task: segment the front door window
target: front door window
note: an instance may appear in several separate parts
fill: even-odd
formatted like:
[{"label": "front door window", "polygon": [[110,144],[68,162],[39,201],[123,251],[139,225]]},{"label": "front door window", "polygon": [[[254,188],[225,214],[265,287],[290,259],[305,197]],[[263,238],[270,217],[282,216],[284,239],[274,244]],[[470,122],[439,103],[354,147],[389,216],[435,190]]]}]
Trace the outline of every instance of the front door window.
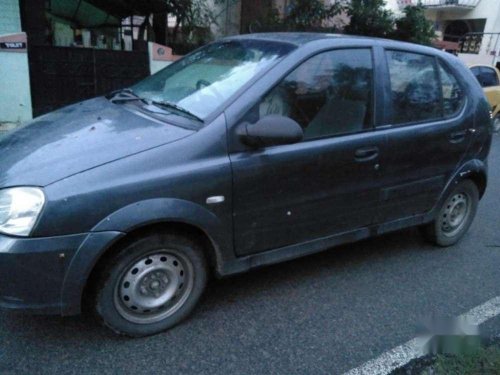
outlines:
[{"label": "front door window", "polygon": [[304,131],[304,140],[329,136],[354,133],[362,131],[371,127],[372,115],[372,84],[373,76],[371,51],[367,49],[346,49],[326,52],[317,55],[304,62],[288,75],[263,98],[253,110],[247,120],[252,123],[267,115],[278,114],[292,118],[300,124]]}]

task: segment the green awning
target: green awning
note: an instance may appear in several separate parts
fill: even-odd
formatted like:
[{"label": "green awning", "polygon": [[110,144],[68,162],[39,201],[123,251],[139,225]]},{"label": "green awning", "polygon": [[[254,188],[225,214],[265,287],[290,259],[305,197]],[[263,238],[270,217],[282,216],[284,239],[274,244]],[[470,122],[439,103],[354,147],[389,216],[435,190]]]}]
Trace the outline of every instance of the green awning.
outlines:
[{"label": "green awning", "polygon": [[168,8],[166,0],[88,0],[88,2],[105,11],[121,18],[127,17],[133,15],[140,15],[144,16],[149,14],[166,12]]},{"label": "green awning", "polygon": [[47,9],[49,14],[62,18],[82,27],[90,28],[100,26],[120,26],[121,22],[121,18],[114,15],[89,3],[89,2],[81,0],[50,0],[50,7]]},{"label": "green awning", "polygon": [[91,28],[101,26],[120,26],[121,19],[134,15],[148,15],[154,13],[161,13],[167,11],[166,1],[162,0],[50,0],[49,5],[48,12],[53,15],[65,19],[83,27]]}]

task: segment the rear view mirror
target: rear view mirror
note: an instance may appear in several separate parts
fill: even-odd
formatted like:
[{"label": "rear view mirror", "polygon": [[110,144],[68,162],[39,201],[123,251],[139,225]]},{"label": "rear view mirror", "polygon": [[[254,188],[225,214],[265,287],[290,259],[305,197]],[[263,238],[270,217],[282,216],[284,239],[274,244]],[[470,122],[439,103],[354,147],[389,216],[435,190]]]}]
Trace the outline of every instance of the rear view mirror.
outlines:
[{"label": "rear view mirror", "polygon": [[275,145],[290,144],[298,142],[303,139],[303,131],[300,125],[295,121],[287,117],[279,115],[267,115],[254,124],[244,123],[238,127],[237,132],[242,142],[247,145],[253,147],[262,147]]}]

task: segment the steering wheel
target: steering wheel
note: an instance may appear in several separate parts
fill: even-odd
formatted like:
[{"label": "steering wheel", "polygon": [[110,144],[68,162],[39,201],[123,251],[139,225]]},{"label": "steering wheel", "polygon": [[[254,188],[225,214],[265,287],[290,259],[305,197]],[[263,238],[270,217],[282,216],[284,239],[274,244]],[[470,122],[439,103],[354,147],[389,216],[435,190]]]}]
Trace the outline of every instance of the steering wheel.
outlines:
[{"label": "steering wheel", "polygon": [[197,90],[201,90],[204,87],[208,87],[212,93],[218,100],[223,101],[224,98],[220,93],[209,81],[203,79],[199,79],[196,84],[196,88]]}]

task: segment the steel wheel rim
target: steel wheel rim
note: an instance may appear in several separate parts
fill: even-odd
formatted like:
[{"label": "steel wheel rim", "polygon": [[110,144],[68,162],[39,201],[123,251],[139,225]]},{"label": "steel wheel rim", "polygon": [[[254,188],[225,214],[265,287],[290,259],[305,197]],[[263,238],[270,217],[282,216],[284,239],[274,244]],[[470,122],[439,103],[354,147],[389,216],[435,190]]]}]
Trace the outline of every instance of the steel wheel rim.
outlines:
[{"label": "steel wheel rim", "polygon": [[493,122],[493,128],[495,132],[496,132],[500,131],[500,116],[497,115],[494,119]]},{"label": "steel wheel rim", "polygon": [[460,192],[455,194],[451,197],[447,201],[441,215],[441,228],[444,235],[448,237],[453,237],[462,230],[468,219],[471,209],[471,200],[468,194],[464,192]]},{"label": "steel wheel rim", "polygon": [[151,324],[162,320],[174,314],[185,302],[190,295],[193,288],[194,276],[192,263],[186,257],[175,250],[158,250],[142,256],[131,262],[120,275],[114,289],[114,304],[119,314],[128,321],[139,324]]}]

